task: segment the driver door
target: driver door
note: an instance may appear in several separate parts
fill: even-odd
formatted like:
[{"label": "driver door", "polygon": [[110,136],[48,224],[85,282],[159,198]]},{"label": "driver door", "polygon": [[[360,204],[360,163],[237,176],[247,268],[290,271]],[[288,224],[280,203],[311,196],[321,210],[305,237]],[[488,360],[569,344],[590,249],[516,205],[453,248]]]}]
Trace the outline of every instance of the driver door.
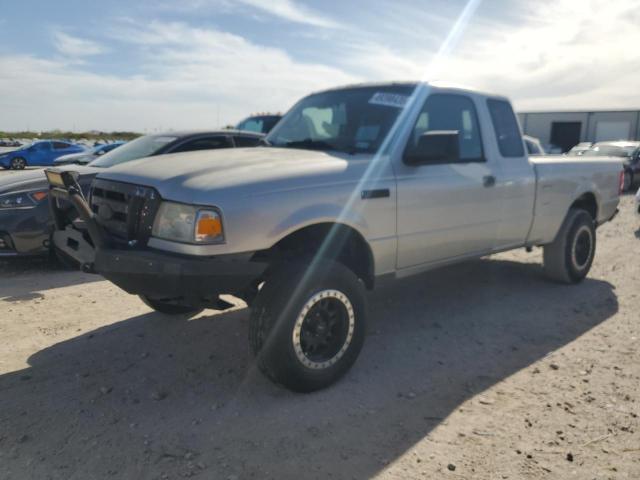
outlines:
[{"label": "driver door", "polygon": [[[429,95],[422,108],[409,138],[404,158],[396,170],[398,194],[397,221],[398,243],[397,266],[398,270],[431,265],[462,257],[492,250],[498,235],[501,213],[499,192],[494,188],[498,167],[496,159],[487,157],[484,150],[475,102],[472,97],[460,94],[437,93]],[[442,158],[422,163],[407,160],[408,153],[418,145],[420,137],[428,132],[458,134],[458,158]]]}]

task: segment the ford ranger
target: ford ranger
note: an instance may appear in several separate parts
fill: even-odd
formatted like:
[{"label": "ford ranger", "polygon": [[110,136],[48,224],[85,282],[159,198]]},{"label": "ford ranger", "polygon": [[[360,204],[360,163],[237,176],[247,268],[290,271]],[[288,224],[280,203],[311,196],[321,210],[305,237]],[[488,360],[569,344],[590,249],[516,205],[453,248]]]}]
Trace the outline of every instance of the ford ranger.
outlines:
[{"label": "ford ranger", "polygon": [[[509,101],[504,97],[438,84],[416,83],[390,83],[351,86],[311,94],[294,105],[258,148],[173,154],[111,168],[97,176],[86,199],[71,172],[48,169],[55,225],[54,244],[81,263],[85,271],[98,273],[155,309],[166,314],[192,315],[204,308],[225,309],[231,305],[219,296],[227,293],[242,299],[250,306],[250,344],[261,370],[274,381],[296,391],[313,391],[330,385],[345,373],[356,360],[365,338],[366,289],[373,289],[381,278],[402,278],[440,266],[516,248],[544,247],[544,269],[551,279],[565,283],[579,283],[588,273],[596,252],[596,228],[617,214],[623,164],[613,158],[528,157],[517,120]],[[70,222],[57,207],[59,201],[72,202],[80,217]]]}]

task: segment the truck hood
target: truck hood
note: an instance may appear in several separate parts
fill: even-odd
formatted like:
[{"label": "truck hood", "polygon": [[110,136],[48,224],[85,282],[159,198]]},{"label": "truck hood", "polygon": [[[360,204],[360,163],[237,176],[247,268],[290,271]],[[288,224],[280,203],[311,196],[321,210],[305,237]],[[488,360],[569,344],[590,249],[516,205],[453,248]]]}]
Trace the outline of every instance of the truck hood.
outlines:
[{"label": "truck hood", "polygon": [[338,152],[325,152],[286,148],[259,147],[255,148],[226,149],[172,154],[143,159],[113,167],[98,176],[102,179],[137,184],[155,188],[163,198],[180,202],[206,205],[230,192],[235,196],[251,196],[305,188],[310,188],[339,183],[357,182],[364,174],[372,156],[360,154],[354,155]]},{"label": "truck hood", "polygon": [[[36,169],[32,170],[27,170],[0,176],[0,194],[43,188],[48,188],[48,184],[43,169]],[[68,165],[59,167],[62,170],[67,170],[76,171],[83,175],[94,175],[103,170],[99,168],[77,165]]]}]

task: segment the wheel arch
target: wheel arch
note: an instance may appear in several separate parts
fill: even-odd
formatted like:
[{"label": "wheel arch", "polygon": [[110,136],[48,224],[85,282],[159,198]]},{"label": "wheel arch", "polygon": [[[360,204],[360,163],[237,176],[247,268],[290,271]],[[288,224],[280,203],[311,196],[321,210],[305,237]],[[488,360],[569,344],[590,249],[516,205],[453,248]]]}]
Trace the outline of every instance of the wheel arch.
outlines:
[{"label": "wheel arch", "polygon": [[352,270],[364,283],[368,289],[373,289],[375,281],[375,267],[373,253],[371,247],[362,234],[354,227],[345,223],[330,221],[325,221],[307,225],[291,232],[279,240],[267,250],[259,252],[255,256],[265,258],[271,262],[282,260],[288,260],[311,256],[336,260]]},{"label": "wheel arch", "polygon": [[599,209],[597,198],[595,194],[589,191],[587,191],[578,196],[569,207],[569,210],[579,208],[584,210],[588,212],[591,216],[595,223],[597,222]]}]

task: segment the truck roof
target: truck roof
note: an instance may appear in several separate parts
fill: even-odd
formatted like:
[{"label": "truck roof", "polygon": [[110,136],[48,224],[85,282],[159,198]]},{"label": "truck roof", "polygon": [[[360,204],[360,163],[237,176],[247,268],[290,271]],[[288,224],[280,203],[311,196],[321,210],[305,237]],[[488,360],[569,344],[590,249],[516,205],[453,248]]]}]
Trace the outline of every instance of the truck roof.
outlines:
[{"label": "truck roof", "polygon": [[406,87],[415,87],[419,85],[434,87],[438,89],[457,90],[462,92],[471,93],[483,96],[506,99],[504,95],[483,91],[474,87],[453,83],[455,82],[435,81],[428,82],[427,81],[397,81],[375,82],[365,82],[333,87],[311,93],[314,94],[349,89],[364,88],[387,87],[393,86]]}]

